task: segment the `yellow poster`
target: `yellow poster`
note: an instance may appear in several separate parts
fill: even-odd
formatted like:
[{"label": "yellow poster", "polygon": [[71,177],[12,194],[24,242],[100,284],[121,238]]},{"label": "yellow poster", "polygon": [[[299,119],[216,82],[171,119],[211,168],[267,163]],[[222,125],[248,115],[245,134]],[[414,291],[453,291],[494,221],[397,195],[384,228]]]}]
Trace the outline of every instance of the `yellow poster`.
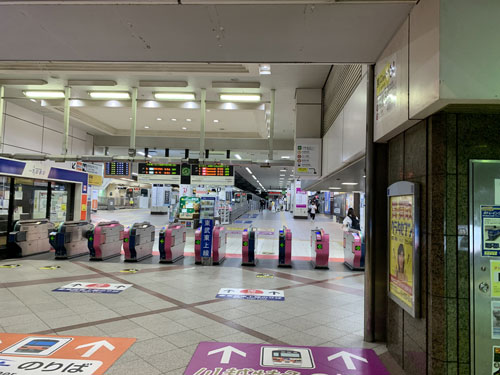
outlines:
[{"label": "yellow poster", "polygon": [[414,255],[414,220],[413,213],[414,199],[413,195],[407,195],[403,196],[396,196],[390,197],[390,207],[389,211],[390,219],[390,240],[389,269],[390,273],[389,288],[390,292],[408,306],[413,309],[414,301],[413,269]]},{"label": "yellow poster", "polygon": [[102,186],[103,181],[103,177],[99,175],[91,174],[89,172],[88,177],[88,183],[93,186]]},{"label": "yellow poster", "polygon": [[500,297],[500,261],[498,260],[491,260],[490,262],[491,274],[491,296],[492,298],[496,298]]}]

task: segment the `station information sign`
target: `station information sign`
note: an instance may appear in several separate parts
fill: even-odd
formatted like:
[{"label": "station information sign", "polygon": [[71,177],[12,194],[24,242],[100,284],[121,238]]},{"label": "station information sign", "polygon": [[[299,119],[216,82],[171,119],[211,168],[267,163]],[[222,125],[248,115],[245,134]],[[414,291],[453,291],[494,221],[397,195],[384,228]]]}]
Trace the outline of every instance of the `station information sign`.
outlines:
[{"label": "station information sign", "polygon": [[139,163],[138,168],[138,173],[146,175],[172,175],[176,176],[181,174],[180,169],[180,165],[176,164],[166,164],[144,163]]},{"label": "station information sign", "polygon": [[203,176],[230,177],[234,175],[233,166],[213,165],[192,165],[191,174],[193,176]]},{"label": "station information sign", "polygon": [[112,178],[117,176],[124,177],[130,177],[130,163],[126,162],[106,162],[105,165],[104,177],[107,178]]}]

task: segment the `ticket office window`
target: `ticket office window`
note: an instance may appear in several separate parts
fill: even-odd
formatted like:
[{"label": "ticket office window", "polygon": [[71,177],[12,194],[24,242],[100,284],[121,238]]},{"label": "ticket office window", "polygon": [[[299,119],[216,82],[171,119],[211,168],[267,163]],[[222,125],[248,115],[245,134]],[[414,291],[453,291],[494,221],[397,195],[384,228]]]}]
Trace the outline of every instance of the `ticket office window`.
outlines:
[{"label": "ticket office window", "polygon": [[49,187],[50,197],[50,211],[48,216],[51,222],[57,225],[65,221],[69,221],[73,220],[73,208],[74,184],[58,182],[51,182],[48,187]]},{"label": "ticket office window", "polygon": [[15,178],[13,182],[13,199],[11,198],[12,206],[12,221],[13,223],[18,220],[24,220],[46,218],[47,216],[48,198],[48,183],[44,181],[20,178]]}]

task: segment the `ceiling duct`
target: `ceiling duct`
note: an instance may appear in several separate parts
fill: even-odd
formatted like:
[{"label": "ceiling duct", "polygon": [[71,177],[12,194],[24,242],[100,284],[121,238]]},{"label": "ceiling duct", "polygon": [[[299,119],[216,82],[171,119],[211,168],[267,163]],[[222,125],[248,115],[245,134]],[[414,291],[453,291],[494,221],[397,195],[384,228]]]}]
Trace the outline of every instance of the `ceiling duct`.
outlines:
[{"label": "ceiling duct", "polygon": [[44,80],[38,79],[0,79],[0,85],[46,85],[48,82]]},{"label": "ceiling duct", "polygon": [[212,88],[234,88],[243,89],[248,88],[259,89],[260,87],[260,82],[237,82],[233,81],[227,82],[216,81],[212,82]]},{"label": "ceiling duct", "polygon": [[118,82],[111,80],[68,80],[68,85],[71,86],[116,86]]},{"label": "ceiling duct", "polygon": [[172,88],[181,87],[183,88],[188,86],[188,83],[185,81],[161,81],[146,80],[142,81],[139,81],[139,87],[145,87],[166,88]]}]

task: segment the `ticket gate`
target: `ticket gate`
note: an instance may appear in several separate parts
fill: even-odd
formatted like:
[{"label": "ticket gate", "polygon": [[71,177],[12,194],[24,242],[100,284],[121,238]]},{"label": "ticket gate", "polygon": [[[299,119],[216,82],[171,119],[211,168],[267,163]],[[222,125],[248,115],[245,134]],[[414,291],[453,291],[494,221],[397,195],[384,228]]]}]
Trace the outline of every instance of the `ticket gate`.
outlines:
[{"label": "ticket gate", "polygon": [[364,270],[364,254],[361,237],[359,231],[352,229],[347,230],[349,231],[344,231],[344,264],[348,267],[353,270]]},{"label": "ticket gate", "polygon": [[155,227],[148,222],[144,222],[140,223],[134,223],[133,226],[126,229],[123,241],[123,247],[125,255],[125,262],[133,262],[142,260],[152,256],[152,252],[155,238]]},{"label": "ticket gate", "polygon": [[242,235],[242,266],[256,266],[256,259],[257,237],[257,228],[248,228],[243,230]]},{"label": "ticket gate", "polygon": [[311,231],[311,261],[314,268],[318,269],[320,268],[329,269],[329,234],[326,234],[323,229],[316,229]]},{"label": "ticket gate", "polygon": [[22,257],[46,252],[50,251],[51,247],[49,240],[49,233],[53,231],[54,225],[47,219],[38,219],[36,220],[20,220],[15,223],[14,227],[14,231],[10,232],[8,236],[8,249],[11,256],[16,257]]},{"label": "ticket gate", "polygon": [[55,259],[67,259],[89,254],[88,239],[88,232],[93,233],[93,225],[86,221],[69,221],[61,224],[57,231],[50,233],[49,239],[52,246],[55,250]]},{"label": "ticket gate", "polygon": [[[213,264],[217,265],[221,263],[225,260],[226,254],[227,234],[224,227],[216,225],[213,229],[212,244],[212,256]],[[202,264],[201,250],[202,230],[202,226],[195,230],[195,264]]]},{"label": "ticket gate", "polygon": [[285,226],[283,228],[279,233],[279,248],[278,267],[292,267],[292,263],[291,261],[292,255],[292,231]]},{"label": "ticket gate", "polygon": [[172,263],[184,257],[184,251],[186,240],[186,228],[184,225],[177,223],[171,224],[161,230],[159,234],[159,243],[160,263]]},{"label": "ticket gate", "polygon": [[87,232],[88,242],[88,246],[90,254],[90,260],[104,260],[121,255],[122,244],[124,237],[124,226],[117,221],[110,221],[108,222],[101,222],[96,225],[93,231]]}]

